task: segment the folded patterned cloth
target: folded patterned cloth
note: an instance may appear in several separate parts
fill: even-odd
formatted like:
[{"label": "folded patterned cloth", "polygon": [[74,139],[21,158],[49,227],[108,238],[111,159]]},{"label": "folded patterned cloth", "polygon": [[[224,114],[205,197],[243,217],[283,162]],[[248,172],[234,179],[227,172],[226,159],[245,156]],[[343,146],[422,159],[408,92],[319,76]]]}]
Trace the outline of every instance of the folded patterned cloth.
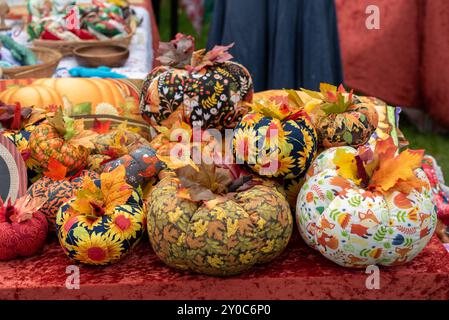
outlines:
[{"label": "folded patterned cloth", "polygon": [[[444,177],[441,169],[434,157],[426,155],[423,160],[422,167],[428,178],[431,185],[433,194],[434,202],[437,208],[438,224],[436,230],[437,235],[443,243],[449,243],[449,227],[448,229],[449,221],[449,187],[445,185]],[[449,252],[449,246],[445,248],[447,248]]]}]

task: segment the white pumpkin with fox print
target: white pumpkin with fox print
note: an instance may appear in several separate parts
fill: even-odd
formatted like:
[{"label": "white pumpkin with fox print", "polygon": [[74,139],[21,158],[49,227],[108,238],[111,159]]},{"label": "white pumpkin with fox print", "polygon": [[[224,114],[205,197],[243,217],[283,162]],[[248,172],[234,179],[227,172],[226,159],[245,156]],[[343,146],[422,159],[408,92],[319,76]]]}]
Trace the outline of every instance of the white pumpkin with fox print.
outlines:
[{"label": "white pumpkin with fox print", "polygon": [[296,212],[298,228],[302,237],[308,245],[322,253],[325,257],[342,266],[349,267],[363,267],[374,264],[390,266],[408,262],[417,256],[426,245],[432,236],[436,225],[436,210],[432,201],[431,188],[423,169],[416,169],[414,173],[424,184],[420,191],[414,190],[407,194],[396,191],[392,191],[384,193],[366,190],[358,186],[355,182],[340,175],[333,160],[338,149],[344,148],[345,152],[356,154],[357,150],[349,147],[327,149],[316,158],[307,175],[306,180],[298,196]]}]

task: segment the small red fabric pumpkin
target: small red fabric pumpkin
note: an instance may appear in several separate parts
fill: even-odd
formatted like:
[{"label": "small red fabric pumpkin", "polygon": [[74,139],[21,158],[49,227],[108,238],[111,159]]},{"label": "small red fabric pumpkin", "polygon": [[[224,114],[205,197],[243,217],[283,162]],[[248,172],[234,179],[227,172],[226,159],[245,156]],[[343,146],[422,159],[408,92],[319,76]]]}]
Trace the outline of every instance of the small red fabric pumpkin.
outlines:
[{"label": "small red fabric pumpkin", "polygon": [[0,198],[0,260],[8,260],[13,259],[19,256],[26,257],[33,255],[41,249],[47,236],[48,226],[46,218],[39,210],[44,202],[44,198],[34,198],[28,195],[16,200],[12,205],[10,200],[6,205]]}]

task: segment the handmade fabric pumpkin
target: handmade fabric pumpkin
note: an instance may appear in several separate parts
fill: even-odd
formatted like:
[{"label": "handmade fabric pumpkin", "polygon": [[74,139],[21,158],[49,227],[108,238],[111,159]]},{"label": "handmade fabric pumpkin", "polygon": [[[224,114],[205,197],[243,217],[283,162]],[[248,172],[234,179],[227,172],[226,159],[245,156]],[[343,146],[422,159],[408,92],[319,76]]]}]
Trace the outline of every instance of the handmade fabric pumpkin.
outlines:
[{"label": "handmade fabric pumpkin", "polygon": [[[356,147],[365,144],[372,135],[376,129],[378,124],[378,115],[374,106],[369,103],[364,103],[356,96],[351,92],[347,93],[343,86],[337,87],[322,83],[320,86],[320,92],[315,92],[303,89],[301,90],[309,95],[313,101],[322,101],[318,104],[314,103],[310,106],[309,112],[314,120],[314,124],[318,134],[320,144],[326,148],[349,145]],[[309,103],[306,98],[304,103]]]},{"label": "handmade fabric pumpkin", "polygon": [[56,179],[46,176],[44,176],[31,185],[27,192],[31,196],[34,198],[42,198],[46,200],[41,206],[40,211],[47,219],[50,233],[56,231],[56,224],[55,226],[57,212],[62,205],[73,197],[78,189],[82,187],[84,177],[88,176],[92,179],[97,179],[100,177],[97,173],[90,171],[83,171],[78,177],[70,179]]},{"label": "handmade fabric pumpkin", "polygon": [[15,105],[6,105],[0,101],[0,123],[4,130],[0,131],[0,133],[9,139],[16,146],[27,166],[27,174],[29,181],[33,181],[39,177],[39,165],[30,155],[30,146],[29,142],[31,133],[36,127],[45,117],[43,114],[43,110],[36,108],[26,107],[22,107],[20,103],[16,103]]},{"label": "handmade fabric pumpkin", "polygon": [[300,234],[308,245],[319,251],[327,258],[342,266],[353,267],[363,267],[373,264],[389,266],[409,262],[423,249],[433,235],[436,223],[436,213],[430,186],[425,174],[421,168],[422,152],[406,150],[396,156],[397,149],[391,139],[377,142],[375,150],[362,148],[358,151],[350,147],[340,147],[328,149],[318,156],[311,168],[307,179],[298,196],[296,216]]},{"label": "handmade fabric pumpkin", "polygon": [[43,202],[43,199],[25,196],[16,200],[14,204],[9,203],[5,204],[0,198],[0,260],[9,260],[20,256],[27,257],[35,254],[44,245],[47,234],[47,222],[45,217],[39,210]]},{"label": "handmade fabric pumpkin", "polygon": [[91,145],[90,138],[94,133],[84,129],[83,121],[63,117],[61,109],[58,109],[54,117],[45,122],[38,125],[31,134],[30,139],[31,157],[38,161],[40,167],[45,171],[48,167],[49,162],[51,158],[55,159],[68,169],[69,172],[75,172],[83,168],[86,164],[90,152],[88,148]]},{"label": "handmade fabric pumpkin", "polygon": [[287,244],[291,235],[293,223],[288,204],[281,188],[270,181],[249,176],[240,172],[237,165],[231,169],[202,164],[197,171],[190,166],[176,169],[176,173],[168,174],[153,188],[149,200],[149,210],[147,219],[149,239],[156,254],[168,265],[175,268],[216,276],[227,276],[243,272],[256,264],[269,262],[280,254]]},{"label": "handmade fabric pumpkin", "polygon": [[140,240],[145,231],[145,211],[141,193],[126,183],[125,178],[125,168],[121,166],[108,173],[102,173],[100,179],[94,180],[86,177],[81,188],[77,192],[76,196],[64,204],[58,212],[56,222],[58,237],[61,245],[68,257],[78,262],[95,265],[104,265],[116,262],[132,249]]},{"label": "handmade fabric pumpkin", "polygon": [[175,119],[183,120],[192,126],[221,129],[226,128],[234,128],[237,123],[246,112],[245,102],[251,102],[253,91],[253,86],[251,77],[247,70],[239,64],[229,61],[232,57],[227,51],[231,46],[217,46],[207,53],[203,50],[194,52],[194,42],[192,37],[179,34],[169,43],[161,43],[160,50],[162,54],[158,59],[162,65],[153,69],[144,82],[140,102],[140,108],[143,116],[152,126],[161,125],[170,127]]},{"label": "handmade fabric pumpkin", "polygon": [[129,154],[108,162],[105,166],[103,172],[107,172],[111,171],[119,166],[123,165],[126,170],[126,179],[127,183],[136,188],[143,185],[158,174],[163,167],[163,164],[156,155],[156,151],[150,147],[144,146],[135,150]]},{"label": "handmade fabric pumpkin", "polygon": [[245,163],[258,174],[270,177],[281,177],[287,179],[299,178],[304,175],[316,154],[317,148],[317,135],[308,115],[301,108],[292,106],[293,103],[288,96],[262,99],[251,105],[252,111],[243,117],[240,123],[235,128],[233,143],[237,163]]}]

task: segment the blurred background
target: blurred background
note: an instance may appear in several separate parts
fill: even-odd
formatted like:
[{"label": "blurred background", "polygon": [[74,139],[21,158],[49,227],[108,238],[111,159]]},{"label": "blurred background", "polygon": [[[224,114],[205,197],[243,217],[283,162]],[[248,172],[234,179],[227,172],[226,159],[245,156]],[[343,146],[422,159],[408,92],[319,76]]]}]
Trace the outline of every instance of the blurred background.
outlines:
[{"label": "blurred background", "polygon": [[178,32],[190,34],[196,38],[197,48],[235,42],[236,46],[231,51],[236,60],[247,66],[255,79],[257,90],[288,87],[315,89],[319,81],[340,82],[362,94],[375,96],[392,105],[403,107],[400,127],[409,141],[412,148],[423,149],[436,157],[445,174],[449,179],[449,60],[447,35],[449,31],[449,8],[445,0],[246,0],[151,0],[158,24],[161,41],[168,41]]}]

